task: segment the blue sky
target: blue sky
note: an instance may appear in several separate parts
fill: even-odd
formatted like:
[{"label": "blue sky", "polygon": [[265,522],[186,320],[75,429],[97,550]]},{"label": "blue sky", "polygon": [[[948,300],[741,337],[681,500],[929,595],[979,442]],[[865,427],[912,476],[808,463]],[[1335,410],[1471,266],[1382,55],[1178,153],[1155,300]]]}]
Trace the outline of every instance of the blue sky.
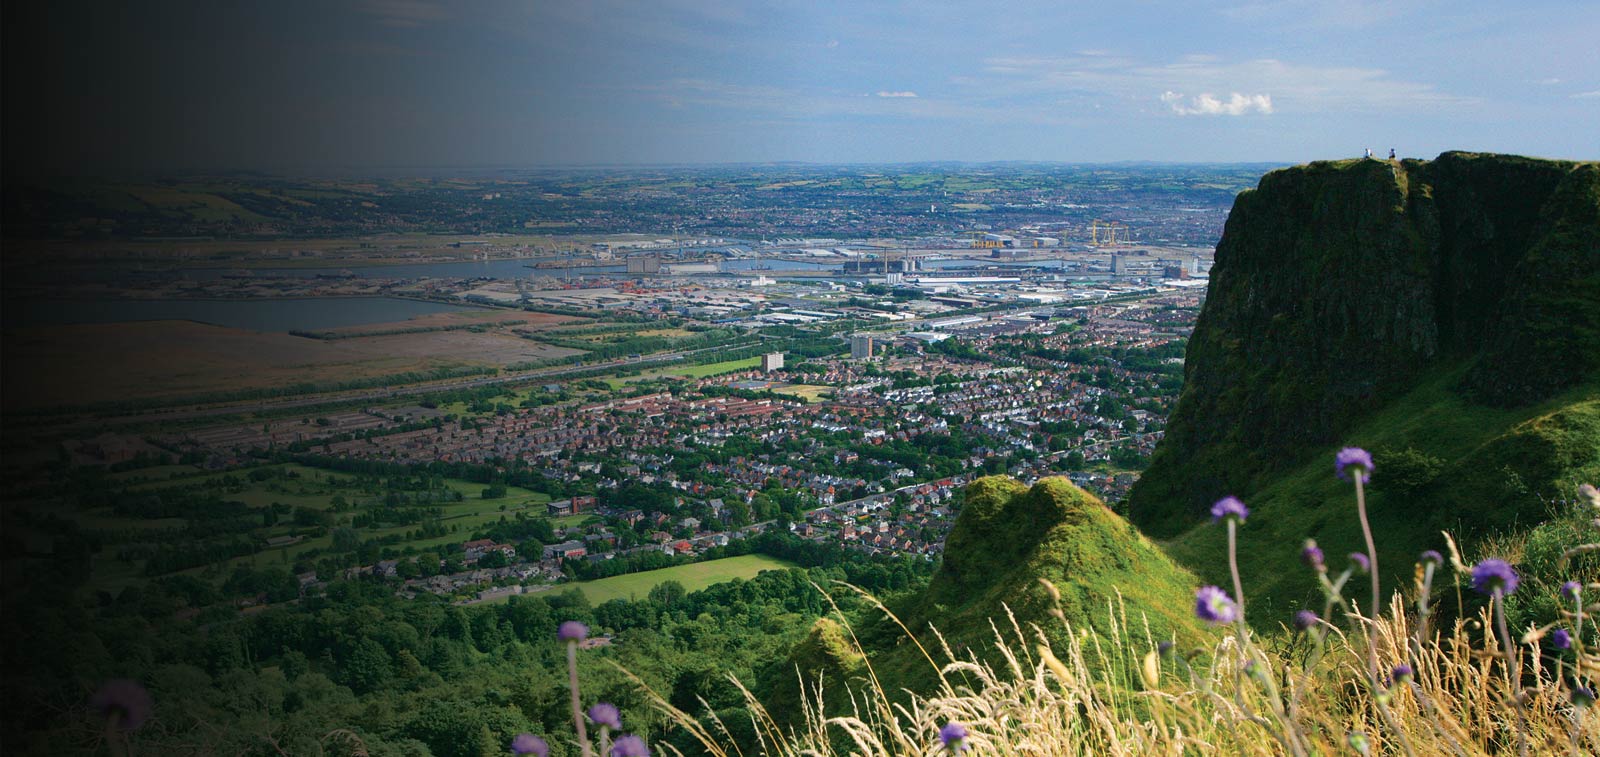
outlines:
[{"label": "blue sky", "polygon": [[1430,157],[1447,148],[1600,159],[1600,3],[1277,0],[1218,2],[853,2],[755,3],[718,0],[617,0],[439,3],[422,0],[294,1],[274,4],[174,3],[134,11],[113,3],[66,4],[47,18],[46,82],[82,96],[59,110],[75,122],[56,127],[62,163],[180,168],[300,169],[791,161],[829,162],[988,161],[1301,161],[1396,149],[1403,155]]}]

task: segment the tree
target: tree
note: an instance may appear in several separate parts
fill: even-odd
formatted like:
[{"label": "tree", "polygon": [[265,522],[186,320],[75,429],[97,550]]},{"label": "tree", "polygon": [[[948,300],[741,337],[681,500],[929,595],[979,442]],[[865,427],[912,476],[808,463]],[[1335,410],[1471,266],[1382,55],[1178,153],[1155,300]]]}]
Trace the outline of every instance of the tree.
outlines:
[{"label": "tree", "polygon": [[370,638],[363,638],[356,645],[344,667],[345,681],[355,692],[363,694],[379,689],[391,677],[392,659],[388,652],[376,641]]},{"label": "tree", "polygon": [[492,550],[480,557],[477,564],[482,568],[500,568],[507,566],[507,559],[504,553],[500,549]]},{"label": "tree", "polygon": [[332,530],[332,547],[335,552],[353,552],[361,546],[361,539],[359,535],[354,529],[347,526],[342,526]]},{"label": "tree", "polygon": [[648,593],[648,599],[666,609],[671,609],[684,600],[687,595],[687,590],[681,582],[674,580],[667,580],[653,587]]}]

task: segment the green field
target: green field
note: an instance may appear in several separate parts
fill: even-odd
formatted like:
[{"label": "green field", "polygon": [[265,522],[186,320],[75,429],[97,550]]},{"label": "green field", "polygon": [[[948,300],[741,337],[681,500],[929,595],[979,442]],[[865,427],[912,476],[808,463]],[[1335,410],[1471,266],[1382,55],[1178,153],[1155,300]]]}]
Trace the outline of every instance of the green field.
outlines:
[{"label": "green field", "polygon": [[833,391],[833,387],[822,385],[795,384],[774,389],[776,393],[793,396],[801,399],[808,403],[819,402],[825,394],[829,394]]},{"label": "green field", "polygon": [[[354,513],[375,503],[387,492],[336,485],[351,483],[356,476],[297,464],[275,464],[258,468],[292,471],[299,477],[250,481],[248,469],[203,474],[190,466],[168,466],[128,472],[129,491],[154,492],[176,488],[209,487],[215,496],[260,509],[277,504],[321,510],[331,509],[333,496],[340,495],[357,507],[339,516],[339,523],[347,523]],[[439,502],[431,505],[443,511],[442,524],[455,530],[442,536],[404,539],[403,546],[425,549],[466,540],[476,530],[521,513],[542,517],[549,495],[517,487],[507,487],[506,497],[486,500],[481,497],[484,484],[455,479],[443,479],[443,486],[464,496],[461,502]],[[78,513],[79,524],[95,531],[114,534],[183,527],[184,521],[178,518],[150,519],[119,516],[106,508]],[[331,534],[280,547],[266,547],[252,555],[234,558],[225,565],[222,576],[235,565],[250,564],[259,567],[276,564],[288,564],[310,550],[332,546]],[[107,559],[97,569],[96,581],[105,586],[123,586],[141,577],[142,563]],[[366,540],[405,535],[417,526],[396,525],[359,529]],[[287,517],[276,525],[254,529],[253,535],[263,540],[291,534],[295,527]],[[576,526],[594,516],[583,514],[551,520],[556,527]],[[216,574],[215,567],[190,569],[189,573]],[[223,478],[237,482],[233,487],[225,486]],[[139,473],[152,480],[140,481],[134,474]]]},{"label": "green field", "polygon": [[793,563],[764,555],[745,555],[571,584],[558,589],[578,588],[594,606],[613,599],[644,598],[653,587],[668,580],[677,580],[689,591],[696,591],[718,583],[743,578],[750,578],[765,570],[780,570],[796,567]]},{"label": "green field", "polygon": [[622,378],[608,378],[604,380],[614,388],[620,388],[630,382],[670,376],[676,376],[692,378],[701,378],[747,370],[759,367],[760,357],[751,358],[688,366],[670,366],[643,371],[640,375]]}]

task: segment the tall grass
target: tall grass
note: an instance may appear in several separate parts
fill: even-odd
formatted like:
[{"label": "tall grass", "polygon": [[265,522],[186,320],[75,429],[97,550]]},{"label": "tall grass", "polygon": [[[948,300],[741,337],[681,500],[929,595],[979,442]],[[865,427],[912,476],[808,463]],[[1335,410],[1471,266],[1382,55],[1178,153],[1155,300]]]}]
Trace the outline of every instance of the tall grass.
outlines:
[{"label": "tall grass", "polygon": [[[1052,643],[1044,627],[1007,617],[992,623],[996,664],[952,653],[935,628],[921,635],[899,626],[938,673],[939,686],[927,695],[887,690],[853,631],[848,636],[853,651],[867,658],[865,675],[843,683],[814,678],[802,682],[803,713],[772,712],[736,679],[756,735],[754,743],[736,743],[728,724],[679,709],[646,687],[651,702],[716,757],[757,754],[796,757],[949,755],[959,748],[980,755],[1151,755],[1408,754],[1413,755],[1600,754],[1600,715],[1588,706],[1600,667],[1600,651],[1584,643],[1596,625],[1588,617],[1600,604],[1570,601],[1556,623],[1503,637],[1497,630],[1498,588],[1489,607],[1439,628],[1428,609],[1430,592],[1460,592],[1473,575],[1451,543],[1451,555],[1438,574],[1420,562],[1411,598],[1393,591],[1379,618],[1364,617],[1357,602],[1341,602],[1346,615],[1306,631],[1260,635],[1242,624],[1228,626],[1209,649],[1172,649],[1129,620],[1122,603],[1106,607],[1112,630],[1104,635],[1076,625],[1058,608],[1052,613],[1067,644]],[[939,729],[950,722],[965,724],[969,736],[956,746],[940,742]],[[1553,627],[1578,628],[1567,651],[1554,648]],[[1585,486],[1588,505],[1600,513],[1600,494]],[[1577,544],[1568,554],[1600,548]],[[1582,588],[1593,596],[1600,583]]]},{"label": "tall grass", "polygon": [[[1174,755],[1197,754],[1275,755],[1289,753],[1282,726],[1267,715],[1276,709],[1263,679],[1271,676],[1284,701],[1287,717],[1311,754],[1400,753],[1406,741],[1415,755],[1502,755],[1515,749],[1520,708],[1531,754],[1600,754],[1600,716],[1572,703],[1572,685],[1559,674],[1600,672],[1600,658],[1588,652],[1565,664],[1538,653],[1519,690],[1513,688],[1486,612],[1416,643],[1403,599],[1395,594],[1389,615],[1374,624],[1377,655],[1381,666],[1411,665],[1414,680],[1377,691],[1368,685],[1366,645],[1359,636],[1335,630],[1315,667],[1301,667],[1303,646],[1284,644],[1267,652],[1271,669],[1237,676],[1240,640],[1229,632],[1211,649],[1161,654],[1123,621],[1114,638],[1080,631],[1058,617],[1071,642],[1064,648],[1053,647],[1040,627],[1012,627],[993,636],[1005,664],[997,668],[971,657],[938,664],[941,686],[935,694],[891,696],[874,675],[835,690],[814,679],[805,685],[802,725],[787,728],[737,680],[760,743],[737,745],[714,716],[703,721],[650,691],[651,701],[716,757],[755,753],[788,757],[862,755],[948,755],[936,734],[945,722],[965,723],[971,753],[999,755]],[[848,703],[843,714],[829,714],[823,702],[836,697]],[[1120,617],[1121,607],[1106,610]]]}]

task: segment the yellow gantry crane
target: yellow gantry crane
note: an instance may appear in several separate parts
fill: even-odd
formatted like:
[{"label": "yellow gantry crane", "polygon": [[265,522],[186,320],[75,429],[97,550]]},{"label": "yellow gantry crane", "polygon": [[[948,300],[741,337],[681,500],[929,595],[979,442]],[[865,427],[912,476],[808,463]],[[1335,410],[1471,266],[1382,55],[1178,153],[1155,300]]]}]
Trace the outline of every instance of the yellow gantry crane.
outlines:
[{"label": "yellow gantry crane", "polygon": [[1120,222],[1105,222],[1097,219],[1091,222],[1091,233],[1092,243],[1096,246],[1112,246],[1131,243],[1130,232],[1129,228]]}]

